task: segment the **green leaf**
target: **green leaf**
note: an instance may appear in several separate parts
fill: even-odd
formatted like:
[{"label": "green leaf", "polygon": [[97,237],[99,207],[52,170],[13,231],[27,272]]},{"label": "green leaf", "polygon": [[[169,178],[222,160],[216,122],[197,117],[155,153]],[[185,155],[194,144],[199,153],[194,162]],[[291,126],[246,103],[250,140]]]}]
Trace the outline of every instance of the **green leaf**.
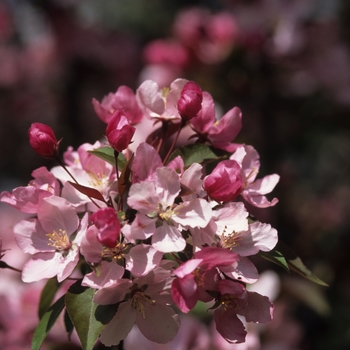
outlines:
[{"label": "green leaf", "polygon": [[[94,155],[107,162],[113,166],[115,166],[115,155],[114,150],[112,147],[108,146],[104,146],[94,150],[88,151],[90,153]],[[117,162],[118,164],[118,169],[120,170],[124,168],[126,164],[126,160],[124,155],[121,153],[119,153]]]},{"label": "green leaf", "polygon": [[96,319],[95,315],[96,309],[98,305],[92,300],[96,290],[87,287],[81,286],[81,280],[79,280],[70,287],[65,297],[66,307],[68,314],[76,330],[84,350],[91,350],[96,342],[99,335],[104,327],[104,325]]},{"label": "green leaf", "polygon": [[64,317],[64,322],[66,331],[68,335],[68,339],[70,340],[72,333],[74,329],[74,326],[68,314],[67,310],[65,310]]},{"label": "green leaf", "polygon": [[299,257],[294,258],[296,259],[288,260],[288,264],[290,268],[290,269],[304,277],[309,280],[317,284],[324,286],[328,286],[329,285],[320,279],[307,268]]},{"label": "green leaf", "polygon": [[[283,267],[293,271],[297,273],[307,279],[317,284],[324,286],[329,286],[325,282],[320,279],[307,268],[302,261],[296,254],[292,249],[285,244],[283,242],[279,241],[276,247],[270,252],[264,253],[266,252],[260,252],[259,255]],[[283,261],[284,259],[287,265],[287,267]]]},{"label": "green leaf", "polygon": [[218,157],[211,149],[208,145],[202,144],[191,144],[193,145],[188,145],[180,148],[173,152],[170,158],[170,160],[174,159],[175,157],[179,156],[183,159],[185,166],[186,167],[187,167],[194,163],[194,162],[201,163],[206,160],[211,159],[217,159]]},{"label": "green leaf", "polygon": [[120,303],[115,303],[117,304],[102,305],[98,305],[96,309],[95,315],[96,319],[104,325],[108,324],[112,319],[115,315],[118,309]]},{"label": "green leaf", "polygon": [[60,314],[64,308],[64,296],[60,297],[45,313],[42,317],[35,331],[33,337],[31,350],[40,350],[42,344],[47,335],[50,331],[55,323]]},{"label": "green leaf", "polygon": [[43,289],[41,293],[39,304],[38,313],[39,318],[40,320],[49,308],[60,285],[60,283],[58,282],[56,277],[52,277],[54,278],[49,279]]},{"label": "green leaf", "polygon": [[259,252],[259,256],[263,257],[263,258],[272,262],[278,265],[288,271],[290,271],[288,264],[283,254],[276,249],[272,249],[271,251],[265,252],[261,251]]}]

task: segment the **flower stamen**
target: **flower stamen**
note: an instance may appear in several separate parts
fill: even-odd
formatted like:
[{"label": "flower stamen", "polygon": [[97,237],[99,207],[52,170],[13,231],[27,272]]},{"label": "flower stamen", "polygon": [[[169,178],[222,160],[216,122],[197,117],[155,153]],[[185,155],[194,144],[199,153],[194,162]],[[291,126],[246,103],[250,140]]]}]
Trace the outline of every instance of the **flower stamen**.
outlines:
[{"label": "flower stamen", "polygon": [[70,249],[72,245],[72,244],[69,240],[68,236],[65,230],[59,228],[58,233],[55,229],[52,233],[45,234],[49,239],[49,241],[48,246],[52,246],[53,247],[58,251],[66,251]]},{"label": "flower stamen", "polygon": [[112,248],[108,247],[104,247],[103,251],[101,252],[102,258],[102,259],[110,261],[113,260],[119,260],[124,258],[126,252],[127,246],[126,244],[122,243],[117,243],[115,247]]},{"label": "flower stamen", "polygon": [[155,300],[151,298],[151,296],[145,293],[140,291],[137,291],[133,294],[131,304],[136,310],[142,314],[144,320],[145,318],[145,311],[146,307],[151,307],[149,306],[155,305],[156,301]]}]

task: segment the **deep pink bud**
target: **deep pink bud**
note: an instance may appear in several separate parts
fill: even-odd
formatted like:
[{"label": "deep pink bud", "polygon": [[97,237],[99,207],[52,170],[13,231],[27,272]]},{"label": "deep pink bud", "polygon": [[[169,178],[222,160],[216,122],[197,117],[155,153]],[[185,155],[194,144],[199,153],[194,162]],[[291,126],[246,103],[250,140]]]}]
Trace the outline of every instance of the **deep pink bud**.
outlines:
[{"label": "deep pink bud", "polygon": [[219,163],[214,169],[211,174],[205,177],[204,182],[204,188],[205,190],[211,198],[217,201],[222,201],[224,202],[231,201],[237,197],[241,193],[242,189],[242,178],[240,173],[241,171],[240,165],[234,160],[224,160]]},{"label": "deep pink bud", "polygon": [[130,143],[133,136],[136,130],[133,126],[130,125],[126,116],[125,115],[123,110],[117,110],[113,115],[107,126],[106,131],[107,137],[109,142],[113,149],[115,149],[118,153],[126,149]]},{"label": "deep pink bud", "polygon": [[196,116],[201,109],[202,105],[203,94],[201,88],[195,82],[189,81],[184,86],[181,92],[180,97],[178,101],[177,106],[179,113],[183,119],[187,120],[191,119]]},{"label": "deep pink bud", "polygon": [[114,209],[109,207],[110,208],[106,208],[100,209],[96,212],[91,215],[91,220],[94,224],[98,230],[97,238],[99,242],[106,246],[111,248],[115,247],[115,246],[120,234],[121,225],[119,220]]},{"label": "deep pink bud", "polygon": [[44,124],[38,123],[33,123],[30,128],[28,132],[30,146],[32,147],[35,152],[44,157],[53,158],[58,155],[58,148],[59,144],[52,129],[48,126]]}]

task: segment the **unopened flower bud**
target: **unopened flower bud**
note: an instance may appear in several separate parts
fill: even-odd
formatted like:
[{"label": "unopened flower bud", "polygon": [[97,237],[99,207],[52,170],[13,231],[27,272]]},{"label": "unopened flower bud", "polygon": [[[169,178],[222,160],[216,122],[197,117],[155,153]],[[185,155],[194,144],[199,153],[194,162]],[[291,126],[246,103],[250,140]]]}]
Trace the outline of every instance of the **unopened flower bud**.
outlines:
[{"label": "unopened flower bud", "polygon": [[204,189],[213,200],[226,202],[234,200],[242,191],[242,178],[240,173],[241,171],[240,165],[234,160],[224,160],[219,163],[214,169],[211,174],[205,177],[204,182]]},{"label": "unopened flower bud", "polygon": [[114,209],[112,208],[104,208],[99,210],[91,215],[91,220],[94,224],[98,230],[97,238],[99,242],[106,246],[111,248],[115,247],[118,238],[119,238],[121,226],[118,218]]},{"label": "unopened flower bud", "polygon": [[178,101],[177,106],[179,113],[183,119],[187,120],[191,119],[196,116],[202,108],[202,104],[203,94],[201,89],[198,84],[197,84],[189,80],[184,86],[181,92],[180,97]]},{"label": "unopened flower bud", "polygon": [[110,144],[115,151],[120,152],[126,149],[130,143],[133,136],[136,130],[133,126],[130,125],[127,118],[122,110],[117,110],[112,117],[107,126],[106,131],[107,137]]},{"label": "unopened flower bud", "polygon": [[55,158],[58,154],[59,143],[57,140],[53,130],[48,126],[44,124],[38,123],[33,123],[29,129],[28,133],[30,146],[32,147],[34,151],[43,157],[50,158]]}]

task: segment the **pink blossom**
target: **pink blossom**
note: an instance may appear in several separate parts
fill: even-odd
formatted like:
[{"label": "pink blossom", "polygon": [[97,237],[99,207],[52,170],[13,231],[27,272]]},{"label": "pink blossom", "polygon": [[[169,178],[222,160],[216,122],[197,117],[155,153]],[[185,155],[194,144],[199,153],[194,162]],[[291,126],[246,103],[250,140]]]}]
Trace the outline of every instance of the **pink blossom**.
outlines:
[{"label": "pink blossom", "polygon": [[227,279],[218,281],[218,286],[219,294],[217,300],[221,305],[214,311],[214,318],[217,331],[221,334],[224,339],[230,343],[241,343],[245,341],[246,332],[244,326],[237,316],[237,314],[244,316],[247,322],[261,323],[270,321],[272,318],[273,307],[268,298],[257,293],[253,292],[248,292],[242,284]]},{"label": "pink blossom", "polygon": [[116,345],[127,336],[135,323],[143,335],[150,340],[159,343],[166,343],[172,340],[177,333],[180,325],[178,319],[178,317],[170,306],[172,302],[168,289],[170,276],[170,272],[159,267],[149,272],[146,276],[135,278],[134,281],[123,279],[114,285],[107,288],[100,289],[95,295],[94,300],[96,303],[104,305],[119,303],[118,309],[112,320],[106,325],[101,334],[100,340],[104,345],[109,346]]},{"label": "pink blossom", "polygon": [[277,243],[278,239],[277,230],[272,228],[270,224],[265,224],[260,222],[256,222],[249,225],[248,230],[244,231],[231,231],[225,230],[222,234],[221,238],[223,246],[230,249],[241,256],[245,256],[254,255],[260,251],[269,251],[274,248]]},{"label": "pink blossom", "polygon": [[142,113],[141,109],[137,106],[136,98],[134,92],[129,87],[125,86],[120,86],[115,93],[110,93],[104,97],[101,103],[94,98],[92,99],[92,103],[95,111],[99,118],[103,121],[108,124],[110,121],[114,113],[118,110],[123,110],[130,124],[136,124],[140,122],[142,118]]},{"label": "pink blossom", "polygon": [[151,245],[139,244],[134,246],[129,243],[121,242],[115,242],[113,246],[106,246],[101,243],[98,238],[98,230],[93,224],[87,231],[81,242],[80,251],[84,258],[93,268],[93,272],[85,275],[83,280],[83,284],[92,288],[98,289],[106,287],[116,282],[117,280],[122,278],[125,269],[122,265],[134,276],[140,276],[145,275],[158,266],[163,256],[163,254],[154,249]]},{"label": "pink blossom", "polygon": [[36,153],[44,157],[49,158],[53,158],[57,157],[58,153],[59,143],[57,140],[53,130],[48,126],[44,124],[40,123],[33,123],[28,131],[29,141],[30,145]]},{"label": "pink blossom", "polygon": [[[24,253],[28,253],[34,255],[23,265],[22,280],[25,282],[31,282],[40,280],[44,278],[50,278],[56,275],[59,282],[67,278],[73,271],[79,260],[79,249],[80,241],[86,230],[87,226],[87,213],[80,222],[75,209],[71,204],[61,197],[53,196],[42,199],[39,206],[37,219],[32,218],[20,221],[14,228],[15,237],[18,245]],[[74,239],[71,239],[72,234],[76,234]]]},{"label": "pink blossom", "polygon": [[[130,207],[139,211],[141,216],[147,216],[153,219],[153,223],[156,227],[152,236],[152,244],[155,249],[163,252],[180,251],[185,247],[186,242],[182,236],[180,226],[198,227],[205,227],[208,223],[211,217],[211,211],[210,204],[203,199],[197,198],[179,204],[175,204],[175,200],[180,192],[180,180],[178,174],[171,169],[163,167],[157,169],[155,181],[136,183],[131,186],[127,202]],[[145,231],[143,239],[148,238]],[[143,234],[140,229],[137,234]]]},{"label": "pink blossom", "polygon": [[132,178],[133,183],[154,180],[157,168],[163,167],[162,161],[157,151],[150,145],[146,143],[141,143],[136,150],[132,166],[133,174],[133,180]]},{"label": "pink blossom", "polygon": [[172,341],[166,344],[159,344],[152,342],[145,338],[136,326],[134,326],[129,334],[124,341],[124,345],[126,349],[158,350],[178,350],[182,349],[191,350],[210,350],[211,337],[205,324],[200,320],[194,316],[182,314],[179,316],[181,324],[179,331]]},{"label": "pink blossom", "polygon": [[[115,168],[107,162],[92,154],[88,151],[100,148],[103,145],[97,141],[94,145],[86,143],[81,145],[76,152],[70,146],[63,156],[69,171],[80,184],[87,187],[93,188],[99,191],[106,200],[108,200],[110,191],[114,189],[113,188],[116,178]],[[62,193],[61,195],[76,207],[80,211],[86,209],[84,205],[88,204],[90,210],[94,211],[98,210],[95,204],[91,203],[91,199],[74,188],[68,181],[72,181],[72,179],[62,167],[57,166],[51,169],[51,171],[55,177],[61,181],[63,185]],[[96,200],[100,207],[104,207],[107,205],[104,202]]]},{"label": "pink blossom", "polygon": [[259,153],[251,146],[244,145],[238,148],[234,154],[229,157],[238,162],[242,168],[241,173],[243,181],[243,189],[241,195],[247,202],[254,206],[262,208],[273,206],[279,201],[275,197],[271,202],[264,196],[272,191],[278,182],[280,177],[276,174],[266,176],[261,179],[255,180],[260,168]]},{"label": "pink blossom", "polygon": [[31,172],[34,179],[30,181],[28,186],[18,187],[14,189],[11,193],[7,191],[3,191],[0,195],[0,201],[8,204],[24,213],[34,214],[37,213],[40,202],[45,198],[54,195],[58,195],[60,191],[60,186],[58,180],[45,167],[41,167]]},{"label": "pink blossom", "polygon": [[181,265],[175,270],[173,272],[177,277],[172,284],[172,296],[174,301],[181,311],[186,313],[194,307],[199,299],[206,302],[211,300],[213,298],[205,291],[210,290],[216,290],[216,282],[218,278],[218,273],[217,268],[226,266],[230,266],[238,261],[239,257],[230,251],[222,248],[208,247],[204,247],[203,249],[195,253],[192,259]]},{"label": "pink blossom", "polygon": [[182,89],[188,80],[182,79],[177,79],[170,84],[170,88],[160,88],[156,82],[149,80],[147,80],[141,84],[137,90],[136,95],[137,100],[141,108],[145,114],[152,118],[155,118],[161,120],[180,120],[181,118],[177,109],[177,103],[179,99]]},{"label": "pink blossom", "polygon": [[117,110],[113,115],[108,124],[106,130],[107,137],[110,144],[117,152],[121,152],[127,148],[131,141],[136,129],[130,125],[126,117],[124,112],[121,110]]},{"label": "pink blossom", "polygon": [[111,247],[115,246],[120,234],[121,225],[116,212],[114,208],[107,207],[109,208],[104,208],[100,209],[91,215],[91,221],[94,223],[98,230],[97,236],[99,241],[106,246]]},{"label": "pink blossom", "polygon": [[181,117],[185,120],[189,120],[196,116],[201,109],[202,100],[203,96],[202,91],[198,84],[197,84],[189,80],[184,86],[181,92],[180,97],[177,103],[178,110]]},{"label": "pink blossom", "polygon": [[221,118],[217,120],[215,114],[215,108],[212,96],[208,92],[203,92],[202,108],[198,115],[190,121],[193,130],[197,133],[199,140],[211,143],[214,147],[225,150],[232,153],[238,146],[232,142],[241,130],[242,124],[241,120],[242,116],[241,110],[237,107],[235,107],[230,110]]},{"label": "pink blossom", "polygon": [[259,222],[248,223],[248,213],[242,202],[235,202],[233,203],[227,203],[222,207],[213,211],[213,220],[216,225],[216,234],[220,237],[222,246],[242,256],[254,255],[260,251],[270,251],[277,243],[278,239],[277,230],[271,227],[271,225]]},{"label": "pink blossom", "polygon": [[242,189],[242,180],[240,172],[240,168],[239,164],[235,161],[231,160],[225,160],[220,162],[213,170],[211,174],[206,176],[204,180],[204,189],[212,199],[221,202],[221,201],[225,202],[234,200],[240,193]]}]

